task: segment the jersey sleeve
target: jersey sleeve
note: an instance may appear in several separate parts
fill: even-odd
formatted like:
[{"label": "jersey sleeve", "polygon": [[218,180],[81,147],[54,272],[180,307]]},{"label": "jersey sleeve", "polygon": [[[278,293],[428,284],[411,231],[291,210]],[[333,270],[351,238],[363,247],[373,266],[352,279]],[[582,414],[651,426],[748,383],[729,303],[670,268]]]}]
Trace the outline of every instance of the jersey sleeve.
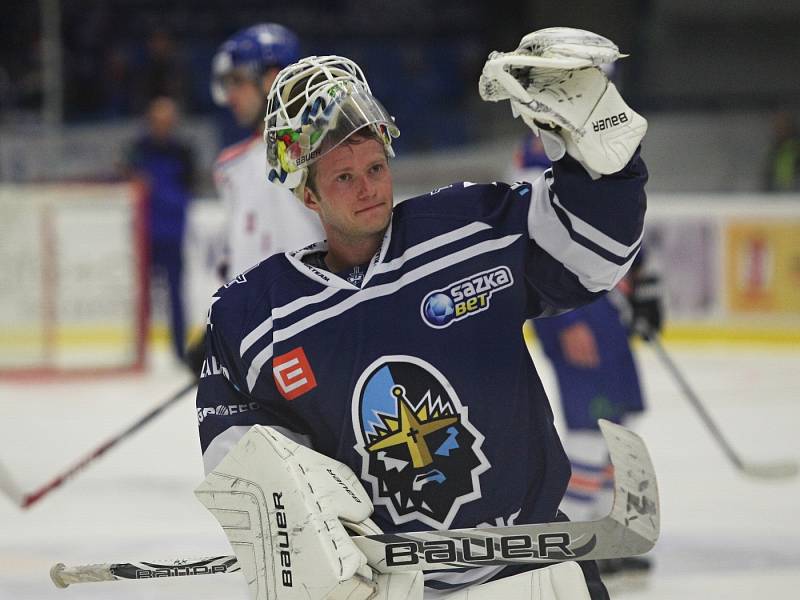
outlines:
[{"label": "jersey sleeve", "polygon": [[[615,286],[629,269],[640,248],[646,204],[644,188],[648,177],[646,166],[637,151],[627,165],[619,172],[593,179],[577,161],[567,154],[533,182],[478,184],[469,181],[448,185],[400,204],[395,208],[395,218],[418,220],[417,228],[430,238],[444,234],[453,222],[460,221],[482,230],[476,236],[500,242],[510,239],[521,239],[526,243],[515,246],[522,250],[527,293],[526,318],[552,316],[589,303]],[[458,235],[455,230],[444,235]],[[416,237],[408,243],[418,243]]]},{"label": "jersey sleeve", "polygon": [[241,320],[237,315],[241,312],[234,302],[226,302],[224,288],[213,298],[207,321],[206,354],[199,381],[196,402],[200,442],[205,472],[210,472],[249,429],[255,424],[272,426],[294,441],[310,447],[311,441],[304,424],[295,417],[277,409],[281,405],[276,398],[259,397],[250,392],[246,381],[247,369],[239,355]]},{"label": "jersey sleeve", "polygon": [[529,186],[530,196],[527,219],[527,228],[530,241],[526,272],[528,283],[534,292],[529,310],[530,316],[547,316],[588,303],[615,286],[628,270],[636,257],[641,244],[646,199],[644,188],[647,178],[647,171],[638,151],[621,172],[592,180],[578,162],[568,156],[555,163],[551,169]]}]

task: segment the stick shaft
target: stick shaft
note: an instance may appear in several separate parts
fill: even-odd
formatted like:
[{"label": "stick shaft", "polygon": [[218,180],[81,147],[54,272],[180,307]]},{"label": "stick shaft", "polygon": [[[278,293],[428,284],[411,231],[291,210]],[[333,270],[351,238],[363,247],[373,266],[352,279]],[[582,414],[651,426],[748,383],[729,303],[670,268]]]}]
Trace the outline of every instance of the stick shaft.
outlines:
[{"label": "stick shaft", "polygon": [[726,439],[719,428],[706,409],[703,403],[694,391],[682,373],[666,351],[656,333],[650,333],[648,340],[667,369],[670,373],[713,437],[731,462],[740,470],[744,469],[744,463]]},{"label": "stick shaft", "polygon": [[745,462],[733,449],[705,408],[703,404],[686,379],[665,350],[656,335],[649,331],[645,331],[644,338],[649,341],[663,363],[673,376],[675,380],[729,460],[741,472],[750,476],[765,479],[781,479],[795,477],[800,471],[800,465],[794,460],[785,460],[757,463]]},{"label": "stick shaft", "polygon": [[50,571],[51,579],[57,587],[64,588],[75,583],[82,583],[131,579],[146,579],[230,573],[238,571],[239,567],[235,556],[218,556],[195,559],[187,559],[156,563],[152,562],[128,563],[95,564],[72,567],[66,567],[62,562],[53,566]]},{"label": "stick shaft", "polygon": [[[601,420],[600,424],[615,470],[615,494],[611,512],[603,520],[583,522],[559,522],[493,527],[355,536],[349,539],[366,555],[369,566],[381,573],[396,571],[422,570],[611,558],[643,554],[653,547],[660,532],[660,515],[658,491],[653,467],[645,446],[639,437],[619,426]],[[239,569],[235,556],[228,556],[196,561],[178,560],[165,564],[143,563],[127,563],[82,566],[67,568],[60,563],[50,571],[53,580],[59,588],[74,583],[123,579],[143,579],[229,572]],[[226,568],[214,570],[212,566],[221,564]]]},{"label": "stick shaft", "polygon": [[95,460],[102,456],[109,450],[140,429],[177,401],[198,384],[193,380],[182,387],[128,427],[93,450],[67,469],[56,476],[36,490],[23,496],[20,504],[22,508],[27,508],[40,500]]}]

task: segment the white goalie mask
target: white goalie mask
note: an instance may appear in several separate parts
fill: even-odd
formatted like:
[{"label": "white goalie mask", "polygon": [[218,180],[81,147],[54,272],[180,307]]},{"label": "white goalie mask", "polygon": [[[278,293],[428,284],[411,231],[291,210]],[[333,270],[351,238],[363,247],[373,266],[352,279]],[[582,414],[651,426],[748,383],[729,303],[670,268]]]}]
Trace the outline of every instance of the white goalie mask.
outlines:
[{"label": "white goalie mask", "polygon": [[362,71],[355,62],[340,56],[310,56],[286,67],[278,74],[268,94],[264,136],[267,146],[268,180],[291,189],[301,200],[309,166],[359,130],[368,127],[383,143],[388,156],[395,156],[390,142],[400,135],[393,118],[372,94]]}]

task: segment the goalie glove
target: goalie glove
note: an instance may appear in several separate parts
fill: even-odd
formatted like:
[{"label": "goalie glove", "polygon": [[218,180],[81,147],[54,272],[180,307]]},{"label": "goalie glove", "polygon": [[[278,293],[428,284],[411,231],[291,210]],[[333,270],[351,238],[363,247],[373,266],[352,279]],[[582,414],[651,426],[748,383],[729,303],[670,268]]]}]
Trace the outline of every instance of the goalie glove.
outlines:
[{"label": "goalie glove", "polygon": [[580,162],[594,178],[621,170],[633,155],[647,129],[647,121],[628,106],[600,68],[624,56],[610,40],[588,31],[569,28],[549,28],[530,33],[522,39],[517,49],[510,53],[492,52],[485,64],[479,82],[479,93],[486,102],[509,100],[515,117],[520,116],[542,140],[549,158],[557,161],[567,152]]},{"label": "goalie glove", "polygon": [[634,274],[632,290],[628,297],[632,312],[633,331],[639,334],[644,339],[648,341],[653,334],[660,334],[663,327],[663,287],[660,276],[657,272],[643,270]]},{"label": "goalie glove", "polygon": [[609,298],[618,310],[622,324],[628,331],[629,335],[637,334],[648,341],[653,334],[660,334],[663,327],[664,313],[663,303],[664,289],[659,271],[649,263],[640,260],[609,294]]}]

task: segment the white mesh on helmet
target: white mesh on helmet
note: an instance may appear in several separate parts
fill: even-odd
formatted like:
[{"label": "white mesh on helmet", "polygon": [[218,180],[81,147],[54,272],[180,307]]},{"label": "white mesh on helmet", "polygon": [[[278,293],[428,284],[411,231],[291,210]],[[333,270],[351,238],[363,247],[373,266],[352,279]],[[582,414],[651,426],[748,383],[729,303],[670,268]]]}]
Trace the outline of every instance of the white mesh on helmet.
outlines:
[{"label": "white mesh on helmet", "polygon": [[311,56],[287,67],[278,74],[269,92],[264,134],[267,145],[267,157],[270,180],[291,189],[301,198],[308,166],[359,130],[368,127],[382,140],[389,156],[393,156],[391,141],[400,134],[393,119],[372,93],[360,67],[349,59],[338,56]]}]

